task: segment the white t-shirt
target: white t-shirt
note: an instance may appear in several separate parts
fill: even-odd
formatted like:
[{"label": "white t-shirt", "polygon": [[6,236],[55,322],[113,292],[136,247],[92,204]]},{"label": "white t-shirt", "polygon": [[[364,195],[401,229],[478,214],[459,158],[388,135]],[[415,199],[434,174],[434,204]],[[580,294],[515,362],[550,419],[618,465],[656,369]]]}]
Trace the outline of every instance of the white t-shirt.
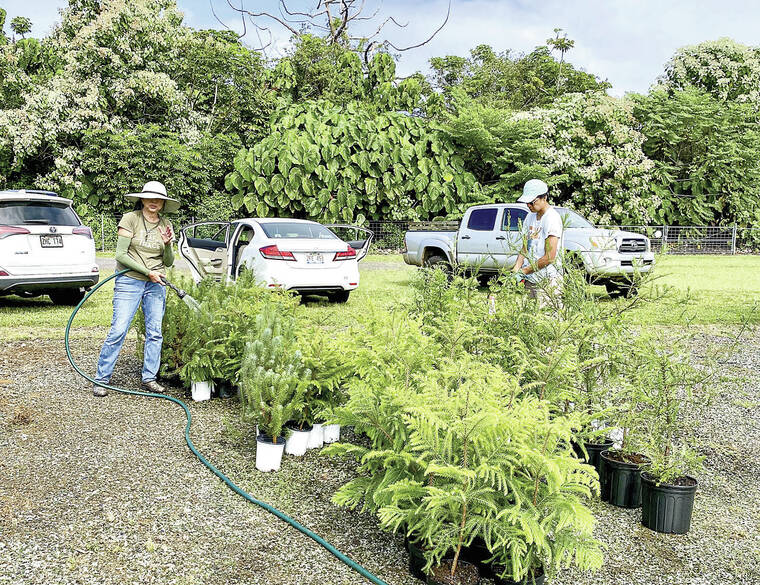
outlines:
[{"label": "white t-shirt", "polygon": [[523,223],[523,232],[526,238],[526,246],[528,255],[524,262],[522,267],[533,265],[546,253],[545,244],[547,237],[552,236],[558,237],[558,253],[553,263],[537,271],[526,276],[526,280],[535,283],[545,278],[556,279],[561,278],[561,249],[562,245],[563,225],[561,215],[551,206],[544,213],[540,220],[535,213],[529,213]]}]

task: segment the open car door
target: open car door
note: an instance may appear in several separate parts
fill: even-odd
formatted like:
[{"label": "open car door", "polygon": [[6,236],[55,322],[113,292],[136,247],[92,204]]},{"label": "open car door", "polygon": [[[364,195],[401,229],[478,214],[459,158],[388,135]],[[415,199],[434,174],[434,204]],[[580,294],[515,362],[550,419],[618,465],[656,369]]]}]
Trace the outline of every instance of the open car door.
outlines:
[{"label": "open car door", "polygon": [[230,226],[230,222],[203,222],[189,225],[181,229],[178,246],[180,254],[188,263],[195,282],[199,282],[203,279],[209,277],[219,282],[228,272],[228,247]]},{"label": "open car door", "polygon": [[357,261],[362,260],[367,254],[372,241],[374,238],[374,233],[368,229],[356,226],[345,224],[326,224],[325,226],[335,233],[341,239],[350,245],[357,253]]}]

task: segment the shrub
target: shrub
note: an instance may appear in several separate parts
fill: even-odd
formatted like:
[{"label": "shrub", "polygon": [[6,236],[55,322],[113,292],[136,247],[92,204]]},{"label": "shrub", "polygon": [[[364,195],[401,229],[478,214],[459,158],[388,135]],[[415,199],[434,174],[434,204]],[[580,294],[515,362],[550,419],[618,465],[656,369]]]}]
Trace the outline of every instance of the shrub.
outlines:
[{"label": "shrub", "polygon": [[640,443],[651,461],[646,470],[659,482],[668,483],[700,470],[702,466],[702,458],[692,444],[695,436],[694,424],[684,413],[689,409],[698,410],[709,406],[712,398],[712,388],[707,384],[712,374],[708,371],[698,371],[688,363],[688,355],[683,349],[679,340],[665,339],[659,335],[648,335],[640,339],[635,354],[635,367],[631,373],[633,393],[636,401],[641,435]]},{"label": "shrub", "polygon": [[302,409],[296,418],[299,423],[308,425],[325,420],[331,411],[345,402],[347,398],[344,387],[352,374],[349,347],[341,335],[329,335],[325,329],[316,325],[298,330],[297,344],[301,351],[303,362],[312,375],[307,379]]},{"label": "shrub", "polygon": [[[265,290],[257,284],[252,273],[242,273],[236,282],[216,282],[208,278],[195,286],[189,278],[173,272],[169,276],[170,280],[184,289],[201,304],[201,316],[192,311],[174,293],[168,292],[163,324],[164,341],[161,360],[160,375],[167,377],[181,376],[184,382],[189,384],[191,371],[186,370],[186,364],[193,364],[191,370],[213,353],[213,363],[204,362],[214,378],[224,380],[235,386],[239,386],[241,366],[250,331],[255,329],[256,319],[259,314],[266,311],[292,315],[298,302],[291,294]],[[137,318],[138,337],[144,340],[144,324],[142,318]],[[207,357],[192,360],[196,353]]]}]

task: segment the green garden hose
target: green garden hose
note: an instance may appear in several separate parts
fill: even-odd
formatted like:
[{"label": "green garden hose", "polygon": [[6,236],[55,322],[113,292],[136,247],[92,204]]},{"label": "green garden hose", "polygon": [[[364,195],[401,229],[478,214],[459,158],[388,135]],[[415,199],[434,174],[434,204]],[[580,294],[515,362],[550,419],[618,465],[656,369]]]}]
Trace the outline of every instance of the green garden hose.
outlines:
[{"label": "green garden hose", "polygon": [[[387,585],[384,581],[375,576],[366,569],[346,556],[325,540],[284,513],[270,505],[255,498],[239,487],[205,458],[195,447],[190,437],[191,414],[186,404],[178,399],[167,395],[130,390],[111,385],[98,383],[102,387],[122,393],[163,399],[176,403],[184,410],[187,421],[184,434],[186,442],[191,452],[214,474],[236,493],[248,501],[271,513],[313,540],[323,547],[341,561],[377,585]],[[76,365],[70,349],[69,336],[72,323],[78,311],[96,290],[117,276],[124,274],[128,270],[122,270],[100,282],[90,290],[74,309],[68,321],[65,331],[65,346],[68,359],[75,371],[90,382],[95,383],[94,379],[85,373]]]}]

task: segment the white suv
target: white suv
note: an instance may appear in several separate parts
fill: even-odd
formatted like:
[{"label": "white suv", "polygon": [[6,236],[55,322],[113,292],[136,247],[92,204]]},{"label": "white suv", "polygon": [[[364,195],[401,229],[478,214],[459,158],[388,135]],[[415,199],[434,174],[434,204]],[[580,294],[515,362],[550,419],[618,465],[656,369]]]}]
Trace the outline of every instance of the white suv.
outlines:
[{"label": "white suv", "polygon": [[96,261],[94,240],[90,228],[84,226],[72,207],[72,201],[58,196],[52,192],[32,190],[0,190],[0,296],[13,294],[25,297],[31,297],[47,294],[55,304],[73,305],[83,298],[85,289],[94,286],[99,280],[99,271]]}]

